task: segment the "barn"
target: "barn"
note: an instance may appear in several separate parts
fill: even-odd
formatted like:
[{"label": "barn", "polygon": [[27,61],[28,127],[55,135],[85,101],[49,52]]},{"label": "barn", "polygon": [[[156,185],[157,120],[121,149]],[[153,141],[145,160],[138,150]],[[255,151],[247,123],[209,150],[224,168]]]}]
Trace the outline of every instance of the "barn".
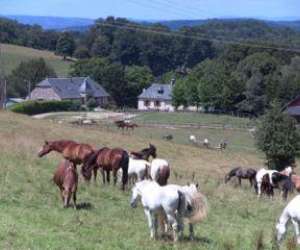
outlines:
[{"label": "barn", "polygon": [[89,77],[69,77],[67,78],[47,78],[40,82],[36,86],[32,91],[28,99],[35,100],[79,100],[83,102],[87,99],[94,98],[98,105],[102,106],[109,102],[110,96],[106,91],[101,85],[94,81]]}]

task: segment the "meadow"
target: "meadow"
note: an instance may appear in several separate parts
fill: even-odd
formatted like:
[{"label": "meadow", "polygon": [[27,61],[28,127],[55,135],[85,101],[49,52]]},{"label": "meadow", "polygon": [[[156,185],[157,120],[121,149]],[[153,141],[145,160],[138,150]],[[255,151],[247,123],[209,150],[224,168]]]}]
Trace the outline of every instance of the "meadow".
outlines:
[{"label": "meadow", "polygon": [[[264,161],[263,155],[254,150],[230,148],[223,152],[198,148],[183,142],[165,142],[155,135],[162,129],[141,127],[134,133],[123,133],[105,125],[95,128],[75,127],[65,123],[59,124],[50,120],[35,120],[29,117],[8,112],[0,112],[0,219],[0,249],[152,249],[235,249],[239,250],[266,249],[276,249],[273,238],[275,224],[285,204],[277,195],[272,201],[265,198],[258,200],[253,190],[249,188],[249,183],[243,183],[243,188],[237,188],[235,180],[225,186],[223,179],[226,172],[233,166],[239,165],[260,168]],[[76,211],[71,208],[63,210],[57,187],[51,181],[54,170],[61,159],[59,155],[53,153],[41,159],[36,156],[45,139],[72,139],[98,146],[122,147],[128,150],[138,150],[148,145],[149,141],[157,146],[159,157],[169,160],[172,168],[171,183],[187,184],[194,172],[202,192],[208,197],[209,207],[208,218],[201,224],[196,226],[196,239],[192,242],[187,239],[175,244],[165,238],[155,241],[149,239],[149,230],[140,203],[137,209],[132,209],[129,204],[130,189],[122,193],[119,187],[105,186],[100,182],[87,184],[80,180],[77,198],[83,208]],[[253,143],[252,137],[245,133],[242,135],[236,134],[236,141],[245,144]],[[292,243],[293,231],[289,229],[287,240],[283,244],[282,249],[295,249]],[[216,130],[204,132],[214,134]],[[152,136],[145,136],[151,132]]]},{"label": "meadow", "polygon": [[34,49],[21,46],[5,44],[1,44],[1,67],[3,67],[4,74],[6,75],[10,74],[12,70],[16,68],[19,64],[19,63],[23,61],[27,61],[31,59],[42,58],[53,68],[58,76],[67,76],[69,71],[70,63],[69,61],[63,61],[60,56],[56,56],[53,52],[41,50]]}]

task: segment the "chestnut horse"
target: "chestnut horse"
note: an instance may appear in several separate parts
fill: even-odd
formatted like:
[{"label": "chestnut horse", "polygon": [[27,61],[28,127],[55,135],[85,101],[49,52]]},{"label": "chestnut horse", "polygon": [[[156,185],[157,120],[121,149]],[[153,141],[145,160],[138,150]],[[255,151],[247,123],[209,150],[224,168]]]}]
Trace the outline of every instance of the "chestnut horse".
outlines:
[{"label": "chestnut horse", "polygon": [[78,181],[78,176],[75,165],[71,162],[67,160],[63,160],[58,166],[54,174],[53,179],[53,180],[60,190],[61,196],[64,206],[66,209],[69,205],[70,200],[73,195],[73,200],[75,210],[76,208],[76,196]]},{"label": "chestnut horse", "polygon": [[150,144],[149,143],[149,148],[145,148],[137,152],[131,152],[131,156],[132,155],[134,159],[142,159],[148,161],[149,161],[150,156],[153,156],[151,157],[156,158],[157,154],[156,153],[156,147],[154,145]]},{"label": "chestnut horse", "polygon": [[59,140],[57,141],[45,141],[45,143],[40,151],[39,150],[38,156],[42,158],[45,154],[46,155],[52,151],[55,151],[62,154],[65,159],[70,161],[74,164],[75,168],[77,164],[83,164],[94,151],[93,147],[87,144],[81,144],[74,141],[68,140]]},{"label": "chestnut horse", "polygon": [[104,147],[99,150],[94,152],[88,159],[85,163],[82,169],[82,174],[86,180],[90,180],[91,176],[91,171],[97,171],[97,169],[100,169],[102,174],[103,179],[103,183],[105,183],[105,171],[106,173],[106,179],[109,184],[110,180],[110,171],[113,171],[114,183],[115,185],[117,181],[117,175],[118,169],[122,168],[122,190],[125,190],[125,186],[128,180],[128,173],[129,157],[128,152],[122,149],[118,148],[111,149]]}]

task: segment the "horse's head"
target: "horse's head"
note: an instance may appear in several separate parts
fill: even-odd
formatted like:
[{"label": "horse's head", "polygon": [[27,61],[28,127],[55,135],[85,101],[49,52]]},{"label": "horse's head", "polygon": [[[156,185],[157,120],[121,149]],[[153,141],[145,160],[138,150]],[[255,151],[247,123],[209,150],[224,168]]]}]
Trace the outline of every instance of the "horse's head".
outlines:
[{"label": "horse's head", "polygon": [[42,148],[39,150],[38,155],[40,157],[42,157],[47,154],[53,150],[52,143],[47,141],[46,140]]},{"label": "horse's head", "polygon": [[132,189],[132,193],[131,197],[130,204],[132,208],[136,208],[137,206],[138,198],[140,194],[139,189],[137,184],[135,184],[135,185]]},{"label": "horse's head", "polygon": [[157,156],[156,151],[156,147],[154,145],[150,144],[149,144],[149,149],[150,155],[154,158],[158,157]]},{"label": "horse's head", "polygon": [[276,226],[277,234],[277,241],[279,244],[282,240],[285,234],[286,230],[286,226],[282,223],[278,222]]}]

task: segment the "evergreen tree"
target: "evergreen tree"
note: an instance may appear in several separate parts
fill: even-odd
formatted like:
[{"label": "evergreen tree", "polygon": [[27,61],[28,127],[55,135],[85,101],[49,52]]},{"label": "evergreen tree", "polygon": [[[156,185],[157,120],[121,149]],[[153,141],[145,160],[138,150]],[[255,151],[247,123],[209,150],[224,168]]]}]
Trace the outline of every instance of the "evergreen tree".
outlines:
[{"label": "evergreen tree", "polygon": [[63,32],[58,39],[56,47],[56,52],[58,55],[62,55],[64,60],[65,60],[67,56],[72,56],[75,49],[75,43],[74,39],[70,33],[66,32]]}]

